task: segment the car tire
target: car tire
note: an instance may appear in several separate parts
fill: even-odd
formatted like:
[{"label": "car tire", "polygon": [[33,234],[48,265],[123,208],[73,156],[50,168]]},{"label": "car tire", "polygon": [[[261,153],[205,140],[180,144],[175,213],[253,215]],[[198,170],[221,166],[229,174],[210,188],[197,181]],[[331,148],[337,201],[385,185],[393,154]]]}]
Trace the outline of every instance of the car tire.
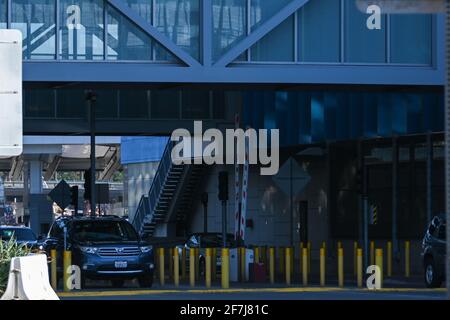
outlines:
[{"label": "car tire", "polygon": [[151,288],[153,284],[153,274],[149,275],[147,275],[139,277],[138,279],[139,287],[144,288]]},{"label": "car tire", "polygon": [[113,279],[115,280],[111,280],[112,286],[115,288],[122,288],[124,285],[124,280],[120,279]]},{"label": "car tire", "polygon": [[427,288],[438,288],[441,286],[442,282],[442,278],[437,272],[434,260],[431,258],[427,258],[424,265],[424,278],[425,284]]}]

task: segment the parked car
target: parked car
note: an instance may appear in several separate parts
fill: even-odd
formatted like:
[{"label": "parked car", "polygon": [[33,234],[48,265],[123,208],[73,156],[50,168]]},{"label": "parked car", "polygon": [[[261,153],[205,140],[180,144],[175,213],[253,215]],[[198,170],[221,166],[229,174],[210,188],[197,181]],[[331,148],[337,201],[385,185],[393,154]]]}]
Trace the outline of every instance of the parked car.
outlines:
[{"label": "parked car", "polygon": [[39,246],[38,239],[35,234],[30,228],[23,226],[15,226],[5,225],[0,227],[0,239],[3,241],[8,241],[14,239],[18,244],[27,246],[33,250],[38,250]]},{"label": "parked car", "polygon": [[428,227],[423,240],[422,247],[422,254],[424,269],[424,277],[425,283],[428,288],[435,288],[440,287],[445,279],[445,266],[446,244],[446,220],[444,215],[440,215],[433,218]]},{"label": "parked car", "polygon": [[60,217],[52,224],[47,238],[42,245],[49,255],[51,249],[56,249],[58,259],[57,264],[59,272],[62,273],[62,259],[64,247],[72,252],[72,264],[80,266],[82,287],[84,287],[86,279],[100,279],[111,280],[114,287],[122,287],[125,280],[137,278],[140,286],[148,288],[152,286],[154,269],[154,255],[152,246],[141,240],[134,228],[129,222],[119,217],[113,216],[87,217]]},{"label": "parked car", "polygon": [[[194,233],[189,236],[183,245],[176,246],[179,252],[180,259],[181,257],[183,247],[186,249],[186,253],[187,267],[189,271],[190,248],[199,248],[199,270],[200,274],[204,274],[205,266],[206,248],[223,248],[223,240],[222,233]],[[236,244],[233,234],[227,234],[226,246],[229,248],[235,248]],[[216,260],[217,271],[220,272],[221,264],[221,258],[219,254],[217,255]]]}]

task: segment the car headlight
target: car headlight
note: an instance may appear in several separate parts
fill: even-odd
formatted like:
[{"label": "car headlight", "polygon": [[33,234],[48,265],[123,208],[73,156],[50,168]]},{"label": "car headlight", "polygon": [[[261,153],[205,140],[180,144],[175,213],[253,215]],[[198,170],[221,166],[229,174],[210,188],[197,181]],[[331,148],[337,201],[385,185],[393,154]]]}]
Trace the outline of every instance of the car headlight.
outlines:
[{"label": "car headlight", "polygon": [[142,253],[147,253],[151,251],[152,251],[153,247],[151,246],[141,246],[140,248]]},{"label": "car headlight", "polygon": [[85,247],[79,246],[80,250],[84,253],[93,254],[97,253],[97,251],[98,249],[94,247]]}]

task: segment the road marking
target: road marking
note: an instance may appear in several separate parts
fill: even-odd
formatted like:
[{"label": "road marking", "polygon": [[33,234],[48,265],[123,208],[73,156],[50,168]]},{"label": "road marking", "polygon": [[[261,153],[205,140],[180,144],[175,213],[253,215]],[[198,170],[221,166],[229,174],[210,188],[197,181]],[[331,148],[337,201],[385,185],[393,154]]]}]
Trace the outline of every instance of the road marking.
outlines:
[{"label": "road marking", "polygon": [[428,289],[406,288],[388,288],[377,290],[336,288],[332,287],[328,288],[310,287],[305,288],[265,288],[243,289],[221,289],[201,290],[203,289],[194,290],[190,289],[186,290],[178,289],[180,290],[141,290],[107,291],[91,291],[69,292],[58,292],[58,297],[101,297],[124,296],[156,295],[163,294],[178,294],[182,293],[189,294],[222,294],[245,293],[310,293],[333,292],[350,292],[373,293],[393,293],[397,292],[402,293],[412,293],[416,292],[425,293],[445,293],[447,289]]}]

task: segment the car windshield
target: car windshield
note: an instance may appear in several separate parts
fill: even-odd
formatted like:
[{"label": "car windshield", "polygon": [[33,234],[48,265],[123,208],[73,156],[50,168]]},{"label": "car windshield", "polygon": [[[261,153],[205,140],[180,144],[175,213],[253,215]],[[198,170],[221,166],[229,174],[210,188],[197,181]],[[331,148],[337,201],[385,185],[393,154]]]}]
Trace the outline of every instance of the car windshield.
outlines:
[{"label": "car windshield", "polygon": [[1,229],[0,230],[0,236],[1,240],[5,241],[9,241],[12,237],[13,238],[17,241],[23,242],[30,241],[28,242],[35,241],[36,241],[36,237],[32,230],[24,228],[25,229],[15,228],[3,228]]},{"label": "car windshield", "polygon": [[74,239],[81,242],[100,242],[123,241],[138,241],[138,235],[130,224],[124,221],[80,221],[74,223],[72,231]]}]

